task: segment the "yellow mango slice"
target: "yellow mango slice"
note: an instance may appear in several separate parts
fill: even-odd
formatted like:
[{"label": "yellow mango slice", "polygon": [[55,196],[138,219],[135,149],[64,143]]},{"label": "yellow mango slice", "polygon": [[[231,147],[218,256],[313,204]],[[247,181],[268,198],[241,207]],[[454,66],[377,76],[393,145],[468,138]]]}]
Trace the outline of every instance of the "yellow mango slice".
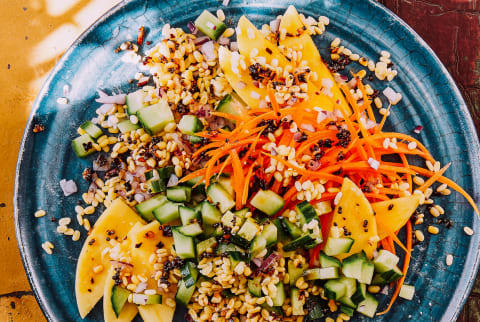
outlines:
[{"label": "yellow mango slice", "polygon": [[287,48],[291,48],[302,53],[302,60],[305,60],[311,71],[316,73],[318,77],[316,81],[311,81],[319,90],[327,84],[331,85],[330,90],[336,108],[343,108],[349,114],[351,114],[351,110],[347,103],[345,98],[336,83],[330,71],[325,64],[314,42],[309,34],[301,29],[305,26],[304,25],[295,7],[290,5],[282,17],[279,28],[285,30],[294,37],[287,36],[285,39],[279,41],[279,44]]},{"label": "yellow mango slice", "polygon": [[104,288],[103,302],[104,322],[131,322],[138,312],[137,306],[134,304],[126,302],[120,313],[118,317],[116,315],[113,309],[111,300],[112,292],[115,283],[112,278],[115,273],[114,268],[110,267],[106,280]]},{"label": "yellow mango slice", "polygon": [[[173,243],[173,237],[164,237],[162,231],[158,230],[160,225],[156,220],[144,226],[137,230],[132,234],[131,259],[131,263],[133,266],[132,275],[142,275],[148,279],[147,284],[149,289],[157,289],[157,284],[155,280],[151,278],[154,273],[153,264],[149,262],[149,256],[157,250],[156,246],[159,242],[163,243],[165,248],[170,248]],[[175,311],[175,307],[171,307],[166,304],[152,304],[150,305],[139,305],[138,308],[140,314],[145,322],[153,321],[162,322],[171,322]],[[169,297],[173,298],[175,291],[171,294],[162,294],[163,303]]]},{"label": "yellow mango slice", "polygon": [[391,232],[395,232],[404,226],[418,206],[420,199],[420,195],[414,194],[410,196],[398,198],[392,200],[373,203],[371,205],[376,214],[375,218],[377,222],[378,235],[381,240],[390,235]]},{"label": "yellow mango slice", "polygon": [[[84,318],[102,297],[104,293],[104,287],[110,265],[109,257],[102,257],[102,251],[109,245],[106,239],[108,230],[116,232],[112,235],[107,236],[113,238],[118,237],[118,240],[122,240],[136,223],[145,223],[142,218],[135,213],[128,205],[118,198],[104,212],[98,219],[84,244],[77,263],[75,289],[77,304],[81,317]],[[103,265],[103,270],[96,274],[92,269],[98,265]]]},{"label": "yellow mango slice", "polygon": [[[254,57],[264,57],[267,64],[282,67],[282,69],[289,65],[293,68],[294,67],[281,52],[277,46],[268,41],[260,31],[244,16],[242,16],[239,21],[237,31],[237,40],[240,53],[247,58],[247,65],[249,65],[249,59],[253,50],[256,54]],[[325,110],[331,111],[333,108],[333,104],[330,98],[321,93],[319,88],[317,87],[309,81],[307,84],[307,91],[308,99],[307,99],[301,103],[306,107],[319,107]],[[246,83],[251,82],[251,78],[247,81],[243,81]],[[272,63],[275,58],[276,62]]]},{"label": "yellow mango slice", "polygon": [[333,229],[340,228],[346,228],[348,235],[341,234],[340,237],[349,237],[355,240],[351,249],[348,253],[337,255],[336,258],[343,259],[350,255],[363,251],[366,253],[369,258],[373,258],[373,252],[376,248],[378,236],[377,235],[377,226],[373,210],[370,204],[359,187],[348,178],[344,178],[341,190],[341,198],[335,209],[330,232],[330,237],[332,237]]},{"label": "yellow mango slice", "polygon": [[[250,108],[257,108],[261,100],[265,100],[267,93],[266,88],[259,88],[255,87],[247,69],[242,69],[239,63],[232,69],[232,53],[226,47],[220,46],[219,49],[219,62],[225,76],[234,90]],[[234,63],[237,64],[235,59],[233,59]]]}]

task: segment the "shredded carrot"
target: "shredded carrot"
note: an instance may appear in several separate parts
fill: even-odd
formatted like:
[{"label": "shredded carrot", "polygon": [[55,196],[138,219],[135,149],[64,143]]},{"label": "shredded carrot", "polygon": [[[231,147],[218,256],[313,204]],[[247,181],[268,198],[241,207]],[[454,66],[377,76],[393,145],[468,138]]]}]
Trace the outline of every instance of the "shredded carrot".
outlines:
[{"label": "shredded carrot", "polygon": [[242,196],[244,184],[243,185],[244,176],[244,172],[238,154],[235,150],[231,150],[230,155],[232,158],[232,164],[234,171],[234,177],[233,179],[235,184],[234,185],[235,193],[236,209],[239,210],[242,208]]},{"label": "shredded carrot", "polygon": [[250,167],[245,178],[244,186],[243,187],[242,200],[242,204],[246,204],[248,196],[248,192],[250,181],[253,175],[254,171],[253,171],[256,165],[256,162],[253,162],[250,166]]},{"label": "shredded carrot", "polygon": [[383,128],[384,125],[389,114],[391,106],[391,104],[390,103],[385,113],[382,118],[381,122],[380,123],[377,127],[375,131],[375,134],[380,133]]},{"label": "shredded carrot", "polygon": [[441,169],[437,172],[436,172],[426,181],[420,186],[417,189],[423,192],[441,177],[442,177],[443,173],[450,167],[451,163],[449,163]]}]

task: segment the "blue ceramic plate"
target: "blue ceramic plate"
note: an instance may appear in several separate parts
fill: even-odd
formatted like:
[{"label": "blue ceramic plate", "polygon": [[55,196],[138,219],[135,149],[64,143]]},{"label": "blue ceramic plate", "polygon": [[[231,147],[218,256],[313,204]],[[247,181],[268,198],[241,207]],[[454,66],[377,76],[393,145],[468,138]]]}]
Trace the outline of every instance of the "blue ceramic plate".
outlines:
[{"label": "blue ceramic plate", "polygon": [[[126,92],[134,89],[127,81],[136,73],[136,66],[123,63],[113,51],[124,40],[135,39],[139,26],[149,27],[148,40],[155,42],[160,39],[162,26],[166,23],[184,27],[204,9],[214,11],[220,7],[219,0],[169,1],[136,1],[123,2],[111,10],[84,33],[66,53],[56,66],[37,98],[25,132],[19,158],[16,176],[15,209],[17,236],[27,274],[38,301],[47,319],[51,321],[81,321],[75,302],[74,285],[76,263],[82,244],[55,233],[56,224],[49,218],[74,217],[74,207],[81,193],[65,198],[58,183],[63,178],[74,179],[82,192],[87,188],[81,177],[81,172],[92,160],[80,160],[73,154],[70,143],[82,121],[93,117],[99,104],[94,102],[97,88]],[[390,85],[404,95],[401,103],[393,108],[387,127],[396,131],[412,134],[415,125],[423,125],[424,129],[418,137],[433,153],[434,157],[442,163],[454,162],[446,174],[466,189],[476,200],[480,200],[480,177],[479,143],[464,101],[450,76],[430,48],[403,22],[375,1],[339,0],[296,1],[296,6],[301,13],[314,16],[327,15],[331,22],[326,34],[316,38],[322,54],[327,55],[330,41],[335,37],[343,39],[347,47],[376,61],[381,50],[388,49],[400,73]],[[454,193],[450,197],[439,199],[454,224],[452,229],[441,228],[441,233],[435,236],[428,236],[425,242],[415,248],[411,267],[405,283],[415,285],[417,291],[412,301],[399,300],[387,315],[375,319],[381,321],[398,321],[408,319],[415,321],[452,321],[456,319],[470,291],[479,263],[479,234],[469,237],[463,233],[463,227],[467,225],[480,232],[480,225],[471,208],[459,194]],[[232,18],[234,23],[244,13],[258,26],[283,13],[290,1],[234,0],[224,10],[228,19]],[[65,84],[70,86],[69,105],[58,105],[55,99],[64,95],[62,89]],[[54,256],[48,256],[40,246],[47,239],[55,244]],[[98,305],[85,320],[92,321],[102,320],[102,307]],[[33,134],[32,129],[35,123],[45,124],[46,132]],[[36,209],[45,209],[48,215],[39,219],[32,217]],[[447,254],[454,254],[454,264],[448,268],[444,262]],[[380,309],[384,308],[390,297],[380,295]],[[385,83],[374,83],[374,87],[385,88]],[[177,313],[178,321],[183,320],[182,315]],[[428,217],[424,230],[432,219]]]}]

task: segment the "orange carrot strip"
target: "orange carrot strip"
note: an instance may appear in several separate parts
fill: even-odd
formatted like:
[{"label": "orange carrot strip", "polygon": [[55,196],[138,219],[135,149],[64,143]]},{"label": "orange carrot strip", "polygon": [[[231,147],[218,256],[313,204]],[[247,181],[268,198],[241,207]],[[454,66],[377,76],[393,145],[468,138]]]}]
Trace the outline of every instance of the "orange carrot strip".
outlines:
[{"label": "orange carrot strip", "polygon": [[384,223],[377,219],[379,218],[377,216],[376,221],[377,225],[387,232],[388,233],[390,238],[398,244],[405,252],[409,252],[405,246],[403,244],[398,238],[392,230]]},{"label": "orange carrot strip", "polygon": [[274,94],[274,90],[271,88],[269,88],[267,93],[270,100],[270,102],[272,106],[273,111],[274,111],[277,118],[278,119],[281,114],[279,112],[279,108],[278,103],[276,99]]},{"label": "orange carrot strip", "polygon": [[243,189],[242,189],[244,185],[242,181],[244,180],[244,172],[237,151],[233,149],[233,150],[230,151],[230,155],[232,158],[232,164],[234,171],[234,176],[233,180],[234,180],[235,193],[236,209],[239,210],[242,208],[242,197]]},{"label": "orange carrot strip", "polygon": [[450,167],[451,163],[452,162],[450,162],[437,172],[436,172],[426,181],[420,186],[417,189],[423,192],[435,182],[436,182],[438,178],[442,177],[443,173]]},{"label": "orange carrot strip", "polygon": [[380,133],[382,129],[389,114],[390,108],[391,108],[391,104],[389,104],[389,105],[385,114],[384,114],[380,123],[377,127],[375,131],[375,134]]},{"label": "orange carrot strip", "polygon": [[256,161],[251,164],[246,176],[243,188],[242,199],[242,204],[246,204],[247,202],[249,185],[254,172],[253,169],[254,169],[256,165]]}]

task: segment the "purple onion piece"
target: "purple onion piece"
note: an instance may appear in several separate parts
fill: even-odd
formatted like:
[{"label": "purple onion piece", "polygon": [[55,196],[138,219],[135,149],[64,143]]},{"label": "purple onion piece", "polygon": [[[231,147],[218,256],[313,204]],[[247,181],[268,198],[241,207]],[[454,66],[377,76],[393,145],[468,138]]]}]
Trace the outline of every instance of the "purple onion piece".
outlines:
[{"label": "purple onion piece", "polygon": [[239,42],[231,42],[230,45],[230,50],[233,51],[237,51],[239,50],[238,43]]},{"label": "purple onion piece", "polygon": [[274,252],[275,253],[270,254],[263,262],[260,267],[260,270],[264,270],[270,266],[281,257],[280,256],[278,253]]},{"label": "purple onion piece", "polygon": [[212,60],[213,60],[216,58],[214,45],[213,41],[208,41],[201,45],[200,50],[204,56],[205,56],[207,61]]},{"label": "purple onion piece", "polygon": [[192,34],[196,34],[198,32],[198,28],[196,26],[193,22],[189,21],[187,25],[187,27]]},{"label": "purple onion piece", "polygon": [[211,39],[207,36],[200,36],[202,37],[198,37],[194,40],[194,44],[198,46],[199,45],[201,45],[209,41]]},{"label": "purple onion piece", "polygon": [[219,36],[218,43],[221,45],[228,46],[230,43],[230,39],[222,36],[220,38]]},{"label": "purple onion piece", "polygon": [[270,29],[272,33],[276,33],[279,29],[280,23],[281,22],[280,19],[276,19],[271,21],[270,22]]},{"label": "purple onion piece", "polygon": [[262,260],[258,258],[254,258],[253,260],[252,258],[252,262],[258,267],[261,267],[262,263]]}]

